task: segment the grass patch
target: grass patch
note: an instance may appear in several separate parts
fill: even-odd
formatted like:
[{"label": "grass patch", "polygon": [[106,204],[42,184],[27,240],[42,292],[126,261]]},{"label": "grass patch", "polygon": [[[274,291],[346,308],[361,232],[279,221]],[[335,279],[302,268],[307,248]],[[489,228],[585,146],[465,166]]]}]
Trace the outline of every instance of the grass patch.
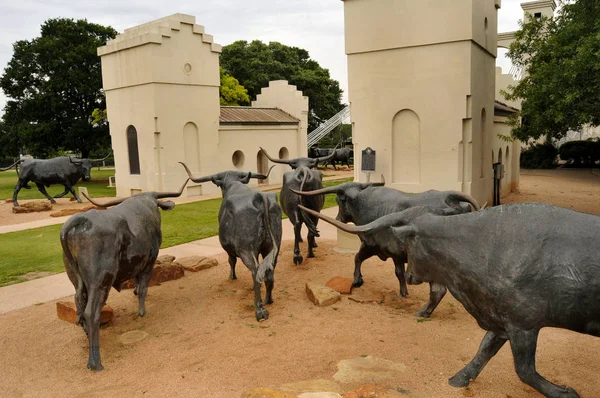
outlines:
[{"label": "grass patch", "polygon": [[[61,224],[4,234],[0,234],[0,252],[4,255],[0,256],[0,286],[22,282],[27,280],[21,276],[30,272],[51,272],[55,273],[64,271],[62,260],[62,250],[59,237]],[[217,218],[222,199],[221,198],[178,205],[171,211],[162,212],[162,225],[163,239],[162,248],[169,247],[217,235],[218,231],[218,223]],[[327,195],[324,208],[336,206],[335,195]],[[329,186],[351,181],[351,178],[324,182],[324,186]]]},{"label": "grass patch", "polygon": [[[82,186],[87,187],[89,194],[93,197],[114,197],[117,189],[108,187],[108,177],[115,175],[115,169],[101,169],[93,168],[91,172],[92,180],[87,182],[80,182],[74,187],[77,193],[77,187]],[[8,199],[12,199],[13,192],[18,178],[15,169],[4,172],[0,172],[0,199],[4,200]],[[33,199],[45,200],[44,196],[37,188],[34,183],[30,182],[31,189],[21,189],[18,196],[18,200]],[[54,196],[64,191],[64,186],[60,185],[52,185],[46,189],[50,196]],[[64,197],[71,198],[70,193]]]}]

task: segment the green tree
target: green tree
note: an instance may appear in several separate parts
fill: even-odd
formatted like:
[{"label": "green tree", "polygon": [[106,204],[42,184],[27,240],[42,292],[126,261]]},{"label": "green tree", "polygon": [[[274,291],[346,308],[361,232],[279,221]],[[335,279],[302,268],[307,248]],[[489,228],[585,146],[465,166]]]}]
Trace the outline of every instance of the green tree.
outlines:
[{"label": "green tree", "polygon": [[220,105],[227,106],[250,105],[250,99],[247,90],[240,84],[236,78],[226,73],[222,67],[220,67]]},{"label": "green tree", "polygon": [[339,112],[344,106],[341,102],[342,91],[337,81],[331,78],[328,70],[323,68],[315,61],[310,58],[308,51],[295,47],[287,46],[277,42],[270,42],[268,45],[260,41],[256,40],[249,43],[245,41],[237,41],[224,47],[221,56],[221,64],[225,71],[236,78],[246,88],[251,99],[256,99],[256,95],[260,93],[261,88],[268,86],[268,82],[272,80],[286,80],[304,93],[309,99],[308,130],[311,131],[321,123]]},{"label": "green tree", "polygon": [[14,51],[13,56],[0,79],[0,87],[9,98],[5,108],[4,121],[7,129],[13,140],[24,146],[36,157],[46,157],[51,156],[61,150],[70,150],[80,152],[83,157],[87,157],[91,151],[110,147],[110,141],[107,123],[92,123],[94,109],[106,109],[102,87],[101,64],[96,52],[97,48],[116,36],[117,32],[113,28],[90,23],[85,20],[59,19],[48,19],[41,27],[41,36],[35,39],[18,41],[13,46]]},{"label": "green tree", "polygon": [[[530,138],[537,139],[544,135],[558,139],[564,136],[570,130],[578,130],[587,125],[600,125],[600,53],[600,0],[579,0],[575,2],[562,2],[556,18],[529,18],[523,22],[508,53],[513,64],[519,66],[526,72],[524,77],[517,85],[509,87],[505,95],[508,100],[522,100],[522,112],[512,118],[513,129],[512,136],[526,142]],[[522,117],[522,123],[518,123],[518,116]]]}]

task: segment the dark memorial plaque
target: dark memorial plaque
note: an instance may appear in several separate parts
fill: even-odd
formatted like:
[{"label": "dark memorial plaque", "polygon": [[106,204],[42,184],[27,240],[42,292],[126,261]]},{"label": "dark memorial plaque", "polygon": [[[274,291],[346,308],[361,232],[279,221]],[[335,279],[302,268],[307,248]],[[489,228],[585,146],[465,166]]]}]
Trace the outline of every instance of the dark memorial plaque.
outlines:
[{"label": "dark memorial plaque", "polygon": [[366,172],[371,172],[375,171],[376,167],[376,151],[371,148],[372,147],[367,147],[366,149],[362,150],[362,154],[361,171]]}]

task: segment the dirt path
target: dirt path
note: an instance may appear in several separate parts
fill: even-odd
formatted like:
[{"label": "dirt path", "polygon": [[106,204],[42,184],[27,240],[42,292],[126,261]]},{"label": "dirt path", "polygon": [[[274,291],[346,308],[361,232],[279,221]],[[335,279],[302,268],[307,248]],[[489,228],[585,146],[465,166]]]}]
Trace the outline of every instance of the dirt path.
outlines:
[{"label": "dirt path", "polygon": [[[344,296],[340,302],[328,307],[316,307],[307,300],[304,288],[307,281],[324,282],[336,275],[352,277],[353,255],[332,252],[333,241],[319,241],[316,257],[299,266],[293,266],[291,241],[284,243],[275,275],[274,303],[269,309],[271,316],[267,322],[256,323],[253,310],[250,272],[238,261],[238,281],[228,281],[229,267],[224,256],[219,257],[219,266],[150,288],[147,304],[147,318],[136,318],[137,301],[131,290],[120,292],[112,291],[108,301],[115,311],[114,323],[101,331],[100,344],[105,372],[93,373],[86,369],[88,343],[82,329],[57,319],[54,302],[0,315],[0,373],[2,377],[2,396],[162,396],[237,397],[253,387],[280,387],[285,384],[311,379],[332,380],[340,361],[369,355],[399,363],[404,370],[378,385],[409,391],[413,397],[542,397],[517,379],[509,346],[505,346],[467,390],[449,387],[447,380],[473,357],[484,333],[456,300],[448,294],[429,321],[418,321],[413,315],[428,299],[428,285],[409,286],[409,298],[396,299],[398,285],[391,262],[369,259],[363,266],[365,285],[352,293],[385,299],[381,304],[357,303]],[[573,387],[584,397],[596,397],[600,389],[600,339],[557,329],[543,329],[539,339],[537,370],[551,381]],[[506,199],[512,202],[527,198],[553,203],[565,200],[576,209],[600,214],[600,178],[575,172],[567,181],[561,171],[556,177],[526,172],[521,178],[521,193]],[[133,344],[122,344],[121,334],[135,330],[149,333],[145,339]],[[353,389],[364,383],[339,382],[340,392]]]}]

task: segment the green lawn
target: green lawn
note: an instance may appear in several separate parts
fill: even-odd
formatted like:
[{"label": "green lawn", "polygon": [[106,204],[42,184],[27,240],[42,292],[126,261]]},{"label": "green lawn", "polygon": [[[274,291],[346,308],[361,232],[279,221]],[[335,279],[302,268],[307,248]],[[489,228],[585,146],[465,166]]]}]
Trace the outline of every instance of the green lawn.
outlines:
[{"label": "green lawn", "polygon": [[[108,188],[108,180],[109,176],[114,176],[116,170],[112,169],[101,169],[93,168],[91,172],[92,180],[87,182],[80,181],[75,187],[76,192],[79,186],[87,187],[89,194],[93,197],[114,197],[116,193],[115,188]],[[17,175],[15,169],[4,172],[0,172],[0,200],[5,200],[11,198],[17,181]],[[31,190],[23,189],[19,192],[18,199],[46,199],[41,192],[39,192],[35,184],[30,182]],[[64,192],[64,185],[52,185],[45,190],[52,196]],[[66,197],[72,197],[69,193]]]},{"label": "green lawn", "polygon": [[[51,272],[55,273],[63,271],[62,254],[59,238],[60,225],[51,226],[4,234],[0,234],[0,264],[0,286],[26,281],[21,275],[31,272]],[[163,248],[169,247],[217,235],[218,231],[218,225],[217,218],[221,199],[214,199],[175,206],[173,211],[162,212]],[[325,208],[336,206],[335,195],[326,195]],[[353,180],[351,178],[324,182],[324,186],[336,185]]]}]

